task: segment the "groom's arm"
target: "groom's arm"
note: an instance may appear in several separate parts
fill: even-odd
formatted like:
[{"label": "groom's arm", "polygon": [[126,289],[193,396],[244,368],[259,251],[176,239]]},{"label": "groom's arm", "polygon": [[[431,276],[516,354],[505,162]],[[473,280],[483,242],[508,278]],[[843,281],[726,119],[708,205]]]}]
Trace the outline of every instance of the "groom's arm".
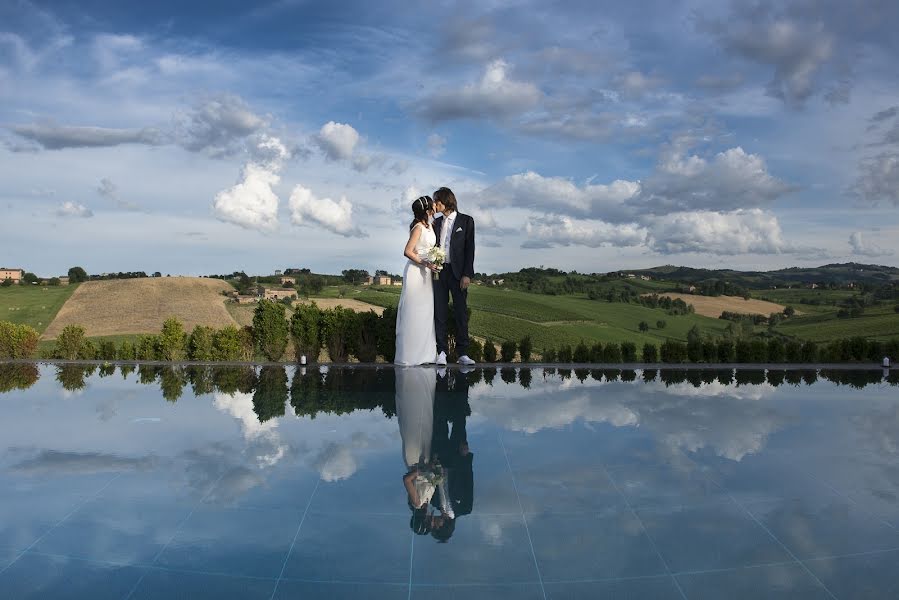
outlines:
[{"label": "groom's arm", "polygon": [[473,279],[475,274],[473,265],[475,252],[475,226],[474,219],[469,216],[470,223],[466,230],[465,251],[463,275]]}]

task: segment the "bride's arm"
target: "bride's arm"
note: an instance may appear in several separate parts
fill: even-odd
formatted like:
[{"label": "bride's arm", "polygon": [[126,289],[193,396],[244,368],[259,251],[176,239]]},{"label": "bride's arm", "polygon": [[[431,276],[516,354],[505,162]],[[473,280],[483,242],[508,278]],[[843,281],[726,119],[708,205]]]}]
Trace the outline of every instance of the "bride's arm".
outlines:
[{"label": "bride's arm", "polygon": [[424,267],[425,263],[416,253],[415,248],[421,235],[422,226],[417,225],[411,230],[409,239],[404,250],[404,255],[411,261]]}]

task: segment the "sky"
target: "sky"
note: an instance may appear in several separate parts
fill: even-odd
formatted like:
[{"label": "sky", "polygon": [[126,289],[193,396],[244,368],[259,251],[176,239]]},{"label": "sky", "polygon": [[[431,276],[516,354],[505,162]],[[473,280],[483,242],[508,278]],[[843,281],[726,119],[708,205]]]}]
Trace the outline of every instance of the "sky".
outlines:
[{"label": "sky", "polygon": [[402,273],[413,200],[447,185],[476,223],[476,272],[494,273],[535,266],[595,273],[671,264],[710,268],[767,269],[851,261],[899,266],[899,4],[892,0],[580,2],[489,1],[450,3],[272,1],[268,2],[132,2],[0,0],[0,223],[0,264],[51,277],[79,264],[90,273],[136,271],[197,275],[244,270],[255,275],[292,267],[334,274],[351,267]]}]

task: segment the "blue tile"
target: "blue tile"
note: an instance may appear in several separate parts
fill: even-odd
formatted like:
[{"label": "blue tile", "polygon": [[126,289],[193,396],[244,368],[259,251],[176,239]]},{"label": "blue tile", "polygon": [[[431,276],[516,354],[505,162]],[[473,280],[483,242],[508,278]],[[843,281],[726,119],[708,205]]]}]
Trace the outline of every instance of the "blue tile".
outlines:
[{"label": "blue tile", "polygon": [[410,528],[411,510],[403,515],[368,515],[353,513],[308,514],[286,565],[283,577],[314,581],[368,582],[381,583],[408,583],[412,532]]},{"label": "blue tile", "polygon": [[269,599],[275,585],[275,580],[195,573],[176,572],[150,568],[129,600],[154,600],[158,599],[177,600],[195,600],[209,599],[214,600]]},{"label": "blue tile", "polygon": [[173,460],[160,461],[152,468],[125,473],[110,483],[99,496],[111,502],[128,502],[139,500],[163,501],[172,504],[180,504],[186,506],[192,506],[210,492],[224,469],[215,459]]},{"label": "blue tile", "polygon": [[718,504],[704,506],[663,509],[641,509],[636,511],[651,538],[673,572],[727,568],[785,562],[792,560],[788,553],[757,523],[741,508],[729,501]]},{"label": "blue tile", "polygon": [[278,577],[302,516],[300,510],[272,509],[219,509],[204,506],[194,511],[159,557],[157,565],[214,573],[260,577]]},{"label": "blue tile", "polygon": [[762,454],[756,455],[748,455],[738,462],[723,459],[709,475],[723,490],[739,502],[743,503],[776,500],[803,499],[814,498],[823,494],[833,493],[825,484],[810,477],[806,470],[792,463],[787,456],[780,454]]},{"label": "blue tile", "polygon": [[233,469],[227,472],[204,500],[204,504],[220,507],[235,508],[266,508],[305,509],[305,508],[319,478],[318,474],[299,465],[293,464],[286,467],[274,469]]},{"label": "blue tile", "polygon": [[408,583],[403,584],[351,583],[332,583],[292,581],[282,580],[278,586],[277,592],[274,597],[275,600],[285,600],[323,598],[330,600],[358,600],[363,598],[367,600],[406,600],[409,595]]},{"label": "blue tile", "polygon": [[106,498],[99,498],[84,505],[63,523],[51,531],[34,546],[34,550],[51,554],[59,554],[88,559],[118,563],[150,563],[176,531],[178,525],[189,513],[189,507],[184,507],[154,504],[137,501],[130,503],[114,503]]},{"label": "blue tile", "polygon": [[125,598],[143,573],[140,568],[125,566],[117,566],[61,557],[52,557],[27,553],[0,575],[0,597],[19,600],[43,598],[82,600],[86,598],[93,600],[113,599],[118,600]]},{"label": "blue tile", "polygon": [[561,468],[557,465],[545,465],[538,467],[515,469],[515,479],[523,510],[527,513],[552,513],[559,514],[589,512],[602,512],[626,509],[625,501],[601,466],[586,464],[570,463]]},{"label": "blue tile", "polygon": [[676,465],[640,466],[614,469],[608,471],[611,477],[632,508],[687,506],[695,506],[727,500],[727,495],[720,487],[709,480],[704,469],[688,464]]},{"label": "blue tile", "polygon": [[597,598],[623,600],[684,600],[670,575],[615,581],[599,582],[545,583],[546,597],[551,600],[592,600]]},{"label": "blue tile", "polygon": [[473,514],[457,518],[453,535],[446,543],[441,543],[430,536],[416,536],[412,574],[413,584],[460,584],[483,583],[539,582],[524,523],[521,516]]},{"label": "blue tile", "polygon": [[761,598],[776,600],[832,600],[832,596],[807,570],[797,563],[738,569],[704,573],[676,575],[677,580],[689,600],[710,600],[724,598],[731,600],[755,600]]},{"label": "blue tile", "polygon": [[761,522],[799,559],[827,557],[864,552],[899,548],[899,533],[852,502],[832,494],[814,499],[770,502],[750,504],[746,508]]},{"label": "blue tile", "polygon": [[347,478],[334,481],[322,481],[312,499],[310,510],[314,512],[345,514],[349,512],[362,513],[387,513],[401,515],[407,512],[407,497],[402,478],[406,471],[402,460],[401,453],[398,451],[388,457],[382,456],[368,463],[364,469],[360,469]]},{"label": "blue tile", "polygon": [[509,584],[505,585],[460,585],[440,586],[412,585],[411,598],[419,600],[485,600],[504,599],[527,600],[543,600],[544,596],[540,584]]},{"label": "blue tile", "polygon": [[842,600],[891,600],[899,597],[899,549],[888,552],[879,552],[839,558],[816,559],[804,561],[804,563],[832,593]]},{"label": "blue tile", "polygon": [[637,519],[629,511],[624,510],[600,516],[588,513],[577,515],[527,515],[530,532],[540,570],[544,581],[557,581],[616,578],[655,575],[666,573],[665,567]]},{"label": "blue tile", "polygon": [[0,547],[0,571],[6,568],[9,564],[13,562],[20,553],[20,550],[10,547]]}]

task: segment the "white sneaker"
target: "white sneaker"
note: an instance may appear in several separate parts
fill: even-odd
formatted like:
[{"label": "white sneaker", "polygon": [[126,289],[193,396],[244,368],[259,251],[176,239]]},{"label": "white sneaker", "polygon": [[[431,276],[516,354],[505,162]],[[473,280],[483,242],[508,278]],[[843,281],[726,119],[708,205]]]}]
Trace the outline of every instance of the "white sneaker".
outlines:
[{"label": "white sneaker", "polygon": [[463,355],[459,357],[458,362],[458,364],[471,366],[476,364],[475,361],[468,356],[467,355]]},{"label": "white sneaker", "polygon": [[437,356],[436,360],[436,364],[439,366],[443,366],[447,365],[447,357],[445,352],[440,352]]}]

